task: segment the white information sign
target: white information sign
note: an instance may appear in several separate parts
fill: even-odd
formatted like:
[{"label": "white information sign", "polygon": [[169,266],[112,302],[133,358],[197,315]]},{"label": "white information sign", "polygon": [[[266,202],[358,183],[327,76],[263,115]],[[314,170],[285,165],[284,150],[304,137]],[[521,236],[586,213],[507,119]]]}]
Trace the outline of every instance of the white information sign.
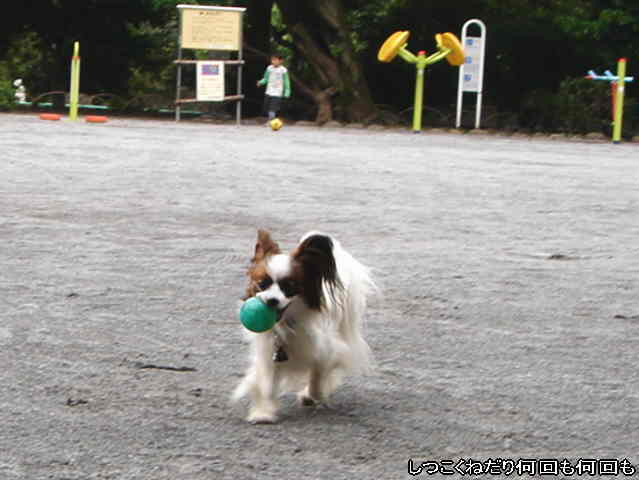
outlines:
[{"label": "white information sign", "polygon": [[462,85],[463,91],[472,92],[481,92],[481,77],[483,57],[483,52],[482,45],[483,39],[480,37],[466,37],[463,46],[465,57],[465,61],[461,68],[462,68],[462,73],[461,73],[463,81]]},{"label": "white information sign", "polygon": [[197,101],[223,101],[225,96],[224,69],[224,61],[197,61]]},{"label": "white information sign", "polygon": [[[486,28],[484,23],[478,19],[470,19],[462,26],[462,32],[461,41],[465,56],[465,60],[459,70],[456,128],[461,126],[463,99],[463,92],[469,92],[476,93],[475,128],[480,128],[483,87],[484,56],[485,52],[486,36]],[[474,25],[480,29],[480,36],[468,36],[467,31],[470,25]]]}]

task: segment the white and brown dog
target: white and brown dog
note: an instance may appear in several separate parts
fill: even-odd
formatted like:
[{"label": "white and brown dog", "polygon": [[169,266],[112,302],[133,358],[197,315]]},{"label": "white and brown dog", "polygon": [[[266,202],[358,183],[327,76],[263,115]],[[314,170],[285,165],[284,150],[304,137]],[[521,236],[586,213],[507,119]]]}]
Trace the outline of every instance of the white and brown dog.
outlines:
[{"label": "white and brown dog", "polygon": [[248,395],[252,404],[247,420],[252,423],[272,423],[277,420],[278,396],[289,391],[298,391],[298,399],[301,405],[310,406],[325,402],[346,374],[367,372],[373,364],[370,349],[362,335],[363,317],[368,297],[377,290],[367,268],[356,260],[332,237],[315,232],[306,234],[291,254],[283,254],[268,232],[260,230],[248,273],[249,280],[244,300],[255,296],[278,311],[279,318],[275,328],[265,333],[253,333],[246,331],[251,344],[250,367],[233,394],[235,401]]}]

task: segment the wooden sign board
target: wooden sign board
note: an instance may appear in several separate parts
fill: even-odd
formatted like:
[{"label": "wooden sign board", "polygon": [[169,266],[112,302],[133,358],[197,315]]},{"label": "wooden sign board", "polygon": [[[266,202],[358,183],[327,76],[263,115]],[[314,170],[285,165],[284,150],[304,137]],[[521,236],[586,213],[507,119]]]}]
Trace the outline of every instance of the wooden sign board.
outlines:
[{"label": "wooden sign board", "polygon": [[192,5],[177,5],[181,13],[180,46],[187,49],[195,49],[237,51],[241,49],[242,25],[242,14],[245,8],[221,7],[208,7]]}]

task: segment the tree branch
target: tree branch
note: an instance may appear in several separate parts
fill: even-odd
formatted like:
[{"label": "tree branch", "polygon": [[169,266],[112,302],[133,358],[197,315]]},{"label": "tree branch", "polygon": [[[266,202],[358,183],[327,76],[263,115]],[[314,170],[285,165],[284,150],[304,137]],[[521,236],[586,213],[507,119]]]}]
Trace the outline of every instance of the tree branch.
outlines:
[{"label": "tree branch", "polygon": [[[297,75],[290,71],[289,70],[289,75],[293,83],[297,90],[298,90],[309,99],[314,102],[316,102],[316,94],[317,90],[307,85],[298,78]],[[244,45],[244,49],[253,54],[266,60],[270,60],[270,53],[265,52],[253,47],[245,42]]]},{"label": "tree branch", "polygon": [[297,46],[293,43],[283,38],[285,34],[281,32],[274,28],[272,30],[273,36],[274,36],[277,43],[286,47],[294,50]]}]

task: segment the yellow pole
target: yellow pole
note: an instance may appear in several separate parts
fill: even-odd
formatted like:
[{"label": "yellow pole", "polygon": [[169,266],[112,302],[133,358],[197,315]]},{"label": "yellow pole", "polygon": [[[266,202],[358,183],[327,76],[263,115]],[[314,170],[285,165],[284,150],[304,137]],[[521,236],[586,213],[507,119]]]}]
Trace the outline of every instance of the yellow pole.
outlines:
[{"label": "yellow pole", "polygon": [[426,66],[426,59],[424,51],[419,51],[416,64],[417,70],[416,79],[413,124],[413,132],[418,134],[421,130],[422,122],[423,94],[425,70]]},{"label": "yellow pole", "polygon": [[74,51],[71,64],[71,74],[70,97],[70,105],[69,116],[70,120],[77,120],[79,94],[80,72],[79,42],[74,42]]},{"label": "yellow pole", "polygon": [[618,62],[618,69],[617,74],[618,78],[617,83],[616,97],[614,117],[613,136],[613,143],[617,144],[621,142],[623,116],[625,83],[626,67],[626,58],[621,58]]}]

